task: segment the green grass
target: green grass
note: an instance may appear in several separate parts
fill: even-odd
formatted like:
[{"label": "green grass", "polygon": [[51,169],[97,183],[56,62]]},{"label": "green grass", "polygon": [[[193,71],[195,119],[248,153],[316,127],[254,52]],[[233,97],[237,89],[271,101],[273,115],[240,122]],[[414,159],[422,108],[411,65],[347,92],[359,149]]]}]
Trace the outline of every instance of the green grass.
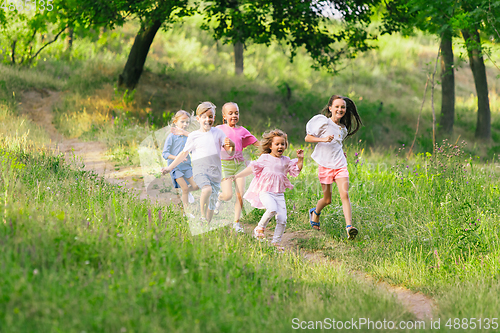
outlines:
[{"label": "green grass", "polygon": [[[398,148],[397,155],[367,154],[355,145],[348,150],[348,154],[354,225],[361,231],[355,244],[346,244],[344,228],[345,224],[341,204],[335,189],[332,205],[322,211],[322,232],[314,239],[302,240],[302,246],[310,250],[321,250],[329,257],[346,263],[351,268],[364,271],[377,278],[431,295],[437,300],[440,314],[444,316],[481,317],[495,317],[499,302],[489,297],[491,289],[498,290],[500,273],[499,212],[500,189],[498,183],[500,159],[479,162],[479,158],[465,153],[463,143],[456,146],[442,141],[436,155],[422,154],[414,158],[406,159],[407,146]],[[308,229],[306,209],[314,206],[321,195],[314,162],[309,160],[301,175],[295,181],[296,188],[288,194],[287,206],[290,211],[294,205],[299,214],[289,214],[288,228],[293,230]]]},{"label": "green grass", "polygon": [[[285,332],[290,331],[291,319],[318,320],[328,317],[347,320],[356,314],[377,318],[390,317],[396,320],[407,320],[413,318],[398,306],[392,298],[363,283],[354,280],[340,267],[310,265],[294,254],[277,254],[274,249],[247,236],[238,236],[223,228],[197,237],[191,236],[185,223],[176,207],[160,207],[138,199],[131,194],[98,178],[95,174],[68,167],[61,156],[35,152],[24,153],[1,150],[3,170],[0,186],[8,191],[6,210],[1,212],[0,239],[2,270],[0,326],[4,332],[51,331],[77,332],[112,331],[143,332],[239,332],[243,324],[247,332],[258,332],[269,329]],[[356,289],[356,299],[350,296]]]}]

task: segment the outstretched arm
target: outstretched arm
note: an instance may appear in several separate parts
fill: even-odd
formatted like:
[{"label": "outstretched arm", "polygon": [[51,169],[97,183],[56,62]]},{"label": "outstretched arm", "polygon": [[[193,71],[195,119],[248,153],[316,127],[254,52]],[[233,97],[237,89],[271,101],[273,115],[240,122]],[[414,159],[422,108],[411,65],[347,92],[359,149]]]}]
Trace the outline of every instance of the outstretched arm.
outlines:
[{"label": "outstretched arm", "polygon": [[334,136],[331,135],[327,137],[323,138],[319,138],[308,134],[305,138],[305,142],[312,143],[326,142],[330,142],[333,140]]},{"label": "outstretched arm", "polygon": [[187,157],[189,153],[184,151],[180,153],[179,153],[172,163],[167,167],[161,169],[162,173],[164,174],[169,173],[178,165],[187,158]]},{"label": "outstretched arm", "polygon": [[253,172],[253,170],[251,166],[249,166],[242,171],[234,176],[233,176],[229,178],[233,178],[234,180],[239,178],[243,178],[252,174]]}]

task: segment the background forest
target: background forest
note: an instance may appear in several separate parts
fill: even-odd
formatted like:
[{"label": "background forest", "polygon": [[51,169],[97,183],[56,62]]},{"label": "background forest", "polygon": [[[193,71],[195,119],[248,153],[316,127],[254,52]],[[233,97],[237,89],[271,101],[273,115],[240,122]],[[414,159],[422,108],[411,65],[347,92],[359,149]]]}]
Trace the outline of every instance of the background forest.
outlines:
[{"label": "background forest", "polygon": [[[367,318],[414,322],[423,319],[373,283],[359,278],[359,274],[431,299],[433,321],[441,317],[441,330],[470,330],[491,332],[498,321],[500,261],[499,229],[500,103],[499,1],[297,1],[293,0],[239,1],[67,1],[35,2],[4,1],[0,10],[0,191],[0,270],[0,332],[232,332],[291,331],[293,317],[308,320]],[[288,230],[294,240],[286,253],[278,255],[272,247],[224,228],[193,237],[178,205],[145,200],[123,185],[114,185],[54,150],[54,136],[25,110],[33,93],[45,100],[58,96],[50,107],[51,121],[62,141],[101,143],[105,146],[104,158],[117,170],[140,166],[138,146],[150,134],[168,125],[176,110],[195,110],[200,101],[210,100],[218,106],[216,123],[221,123],[220,108],[227,100],[239,103],[241,124],[258,137],[266,130],[277,127],[288,133],[291,144],[287,156],[300,146],[306,149],[305,168],[287,194]],[[304,143],[305,123],[325,106],[332,94],[346,95],[355,101],[365,126],[344,144],[348,157],[354,221],[361,233],[355,242],[345,241],[344,220],[338,195],[323,216],[321,233],[310,230],[307,213],[320,196],[316,165],[310,158],[313,147]],[[255,209],[243,218],[247,228],[255,226],[263,212]],[[320,255],[321,261],[306,260],[303,253]],[[437,331],[428,325],[412,331]]]}]

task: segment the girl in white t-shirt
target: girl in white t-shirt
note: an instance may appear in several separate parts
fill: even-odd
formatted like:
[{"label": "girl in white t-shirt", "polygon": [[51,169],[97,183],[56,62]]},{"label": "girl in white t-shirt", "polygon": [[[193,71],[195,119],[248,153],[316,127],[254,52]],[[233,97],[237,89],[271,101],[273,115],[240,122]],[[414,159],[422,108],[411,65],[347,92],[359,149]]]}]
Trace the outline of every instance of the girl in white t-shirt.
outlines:
[{"label": "girl in white t-shirt", "polygon": [[323,192],[323,197],[317,203],[317,205],[309,210],[309,218],[311,226],[316,230],[320,230],[320,226],[319,217],[323,208],[331,203],[332,188],[331,186],[334,181],[337,185],[341,200],[346,223],[346,228],[349,240],[353,240],[358,233],[358,230],[352,226],[352,216],[351,205],[348,193],[349,181],[349,177],[346,157],[342,149],[342,144],[343,140],[357,132],[362,123],[356,107],[353,101],[350,98],[334,95],[330,99],[328,104],[323,111],[323,115],[316,115],[307,123],[306,128],[307,135],[304,141],[317,144],[311,157],[319,164],[318,170],[319,178]]},{"label": "girl in white t-shirt", "polygon": [[186,143],[182,151],[168,167],[162,169],[163,174],[169,173],[178,165],[187,158],[188,154],[191,153],[191,159],[193,170],[194,180],[196,184],[201,190],[200,205],[202,220],[211,221],[220,188],[220,184],[222,179],[220,154],[222,146],[230,156],[234,153],[235,143],[227,137],[222,130],[212,127],[215,117],[215,105],[210,102],[204,102],[197,106],[196,112],[197,116],[196,118],[200,125],[200,129],[189,133]]}]

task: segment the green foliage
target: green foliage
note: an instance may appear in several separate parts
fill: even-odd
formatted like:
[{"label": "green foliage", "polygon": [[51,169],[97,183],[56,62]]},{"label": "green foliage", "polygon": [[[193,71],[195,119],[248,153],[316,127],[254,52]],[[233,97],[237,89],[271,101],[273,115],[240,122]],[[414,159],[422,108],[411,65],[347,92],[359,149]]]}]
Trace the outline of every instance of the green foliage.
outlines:
[{"label": "green foliage", "polygon": [[[205,22],[201,27],[206,30],[212,30],[214,39],[221,40],[225,43],[247,42],[268,45],[272,42],[277,42],[288,48],[290,60],[294,59],[298,49],[305,48],[313,60],[316,68],[324,68],[333,72],[342,58],[354,58],[357,52],[362,52],[374,48],[369,42],[375,39],[365,28],[371,23],[372,7],[377,5],[379,1],[372,1],[368,3],[364,1],[323,1],[313,2],[292,0],[230,1],[206,1],[207,5],[204,9]],[[342,16],[342,24],[332,24],[333,19],[326,18],[334,11]]]}]

